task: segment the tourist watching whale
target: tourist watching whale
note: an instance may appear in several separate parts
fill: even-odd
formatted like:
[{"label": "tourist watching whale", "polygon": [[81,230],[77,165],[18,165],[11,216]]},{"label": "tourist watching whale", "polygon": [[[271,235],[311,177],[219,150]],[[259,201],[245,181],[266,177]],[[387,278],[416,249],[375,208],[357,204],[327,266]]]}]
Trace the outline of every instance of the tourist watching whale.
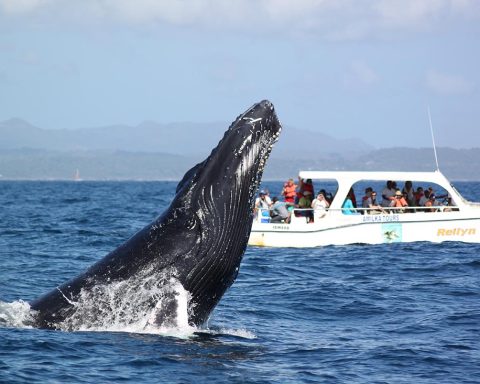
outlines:
[{"label": "tourist watching whale", "polygon": [[307,222],[309,222],[313,221],[313,213],[311,209],[311,205],[312,201],[311,198],[312,196],[310,191],[303,191],[303,196],[299,199],[297,207],[301,209],[297,211],[297,216],[303,216],[307,218]]},{"label": "tourist watching whale", "polygon": [[330,205],[325,196],[321,191],[317,196],[312,202],[311,204],[311,208],[313,208],[314,212],[314,219],[320,218],[324,217],[326,213],[326,209],[329,208]]},{"label": "tourist watching whale", "polygon": [[405,198],[400,190],[396,190],[395,197],[390,206],[398,209],[395,209],[394,213],[404,213],[405,211],[404,207],[408,207],[408,204]]},{"label": "tourist watching whale", "polygon": [[282,222],[289,223],[290,213],[287,208],[287,203],[279,201],[277,197],[273,197],[272,201],[271,212],[271,221],[272,223],[277,222]]},{"label": "tourist watching whale", "polygon": [[299,182],[299,189],[297,193],[297,199],[296,204],[301,199],[304,194],[305,190],[306,191],[310,192],[311,196],[314,196],[314,189],[313,184],[311,179],[306,179],[305,181],[300,177],[298,178]]},{"label": "tourist watching whale", "polygon": [[415,206],[415,198],[413,185],[412,181],[405,181],[404,188],[403,186],[402,192],[409,206]]},{"label": "tourist watching whale", "polygon": [[272,203],[270,199],[265,190],[261,190],[259,193],[259,198],[258,196],[255,202],[255,207],[258,211],[258,209],[266,210],[270,209],[270,207]]},{"label": "tourist watching whale", "polygon": [[367,209],[364,210],[364,214],[379,214],[383,212],[384,212],[384,210],[378,203],[376,199],[377,195],[377,193],[370,187],[369,186],[366,190],[365,200],[364,198],[362,202],[362,207]]},{"label": "tourist watching whale", "polygon": [[[367,201],[371,198],[371,194],[373,190],[372,187],[367,187],[365,190],[365,194],[362,198],[362,208],[363,208],[367,209],[368,207]],[[365,210],[362,210],[361,213],[364,214],[366,213]]]},{"label": "tourist watching whale", "polygon": [[396,187],[396,183],[394,181],[388,180],[385,187],[382,192],[382,206],[385,207],[389,207],[391,206],[392,202],[395,198]]},{"label": "tourist watching whale", "polygon": [[418,187],[416,191],[414,196],[415,200],[415,206],[421,206],[420,201],[424,195],[424,191],[422,187]]},{"label": "tourist watching whale", "polygon": [[281,194],[284,198],[285,202],[291,203],[295,203],[296,191],[297,185],[294,184],[294,180],[293,179],[289,179],[284,185]]},{"label": "tourist watching whale", "polygon": [[342,206],[342,213],[346,215],[351,215],[358,214],[358,213],[355,208],[350,197],[349,198],[348,194]]}]

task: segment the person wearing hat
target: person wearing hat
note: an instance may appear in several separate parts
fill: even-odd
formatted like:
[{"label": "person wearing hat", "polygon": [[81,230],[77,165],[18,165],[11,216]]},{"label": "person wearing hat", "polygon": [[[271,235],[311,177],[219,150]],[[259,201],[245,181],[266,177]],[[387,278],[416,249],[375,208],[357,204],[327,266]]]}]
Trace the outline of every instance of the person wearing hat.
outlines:
[{"label": "person wearing hat", "polygon": [[259,198],[258,196],[255,202],[255,208],[258,209],[266,209],[266,210],[270,209],[271,204],[271,200],[266,191],[265,190],[261,190],[259,193]]},{"label": "person wearing hat", "polygon": [[396,208],[400,208],[394,211],[394,213],[402,213],[406,211],[402,208],[408,207],[408,204],[405,198],[400,190],[396,190],[394,199],[391,206]]}]

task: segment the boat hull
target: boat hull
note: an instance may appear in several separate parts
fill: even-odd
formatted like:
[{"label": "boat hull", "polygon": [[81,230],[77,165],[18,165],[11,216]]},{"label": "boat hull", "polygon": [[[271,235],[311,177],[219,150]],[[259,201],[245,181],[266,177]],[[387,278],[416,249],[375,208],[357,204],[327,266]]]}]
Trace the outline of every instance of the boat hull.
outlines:
[{"label": "boat hull", "polygon": [[254,246],[279,247],[314,247],[330,245],[342,245],[359,243],[368,244],[379,244],[399,242],[412,242],[425,241],[438,243],[445,241],[458,241],[474,243],[480,243],[480,217],[466,217],[455,212],[447,212],[443,213],[417,213],[345,216],[332,219],[321,219],[314,223],[293,224],[254,223],[250,236],[248,244]]}]

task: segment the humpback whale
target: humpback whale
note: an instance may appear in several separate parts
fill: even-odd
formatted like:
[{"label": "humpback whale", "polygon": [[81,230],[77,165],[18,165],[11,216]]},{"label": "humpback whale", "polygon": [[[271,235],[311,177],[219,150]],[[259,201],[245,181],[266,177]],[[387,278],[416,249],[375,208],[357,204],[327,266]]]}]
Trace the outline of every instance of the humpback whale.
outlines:
[{"label": "humpback whale", "polygon": [[266,161],[281,131],[281,126],[271,102],[264,100],[252,106],[232,123],[217,146],[206,159],[189,170],[177,186],[175,195],[169,207],[155,220],[78,276],[66,282],[30,303],[33,325],[40,328],[75,330],[102,325],[108,322],[133,322],[148,318],[148,324],[155,326],[176,326],[179,306],[185,305],[188,325],[199,326],[206,322],[214,308],[237,277],[241,261],[246,248],[253,218],[254,199],[259,186]]}]

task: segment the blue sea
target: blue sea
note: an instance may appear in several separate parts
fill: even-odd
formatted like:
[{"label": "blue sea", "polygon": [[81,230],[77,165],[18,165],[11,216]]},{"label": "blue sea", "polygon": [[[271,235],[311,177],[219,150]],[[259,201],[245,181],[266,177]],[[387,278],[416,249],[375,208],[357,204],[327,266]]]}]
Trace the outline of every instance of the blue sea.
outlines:
[{"label": "blue sea", "polygon": [[[71,332],[35,329],[27,326],[28,302],[76,275],[115,248],[162,212],[172,199],[176,184],[171,182],[25,182],[1,181],[0,187],[0,383],[348,383],[480,383],[480,246],[455,242],[439,244],[420,243],[408,244],[333,246],[311,249],[288,249],[248,248],[236,281],[220,302],[203,329],[188,328],[157,332],[118,328]],[[456,183],[456,187],[468,199],[480,201],[480,183]],[[280,191],[281,183],[264,183],[272,192]]]}]

